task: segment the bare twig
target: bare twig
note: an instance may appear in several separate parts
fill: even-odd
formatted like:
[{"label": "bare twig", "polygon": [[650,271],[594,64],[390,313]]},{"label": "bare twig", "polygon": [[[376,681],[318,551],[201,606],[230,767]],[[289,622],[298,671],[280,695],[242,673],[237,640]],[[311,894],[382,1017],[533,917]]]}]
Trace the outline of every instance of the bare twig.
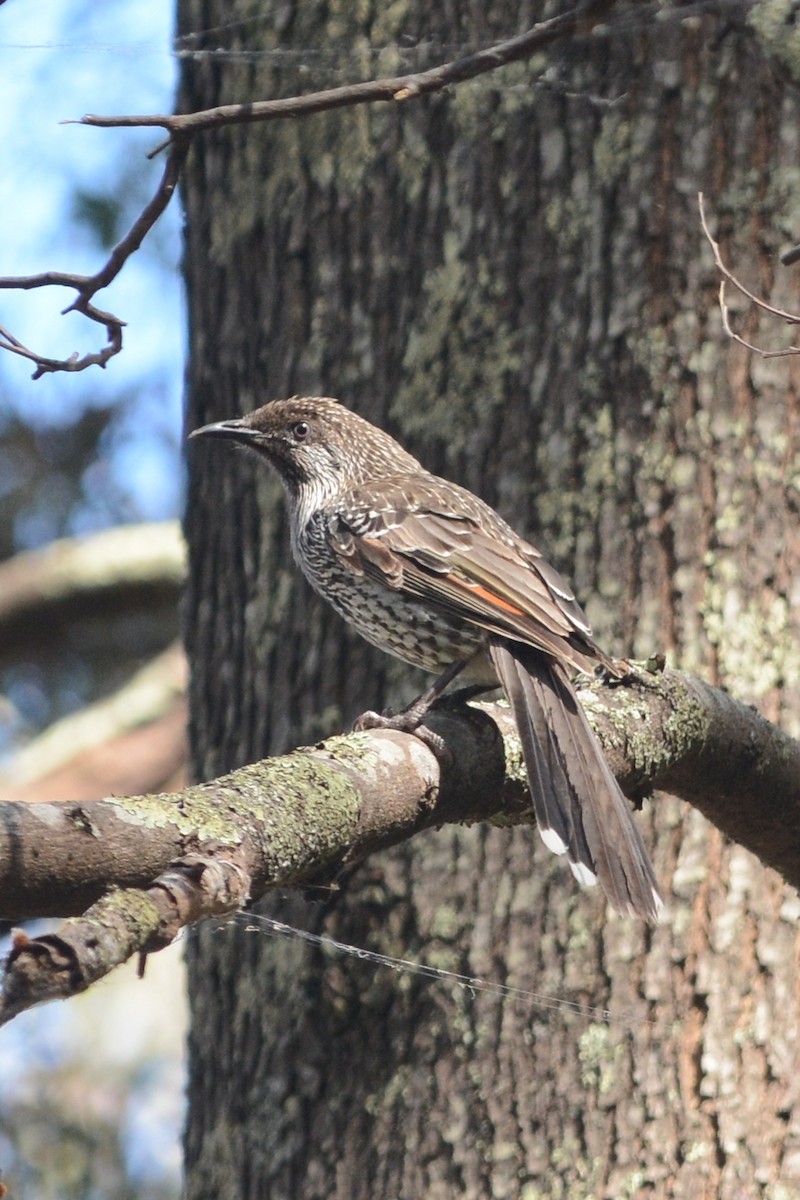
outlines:
[{"label": "bare twig", "polygon": [[102,349],[79,357],[76,352],[64,360],[43,356],[25,346],[7,330],[0,325],[0,348],[24,357],[35,363],[34,380],[54,371],[79,372],[94,364],[104,367],[111,358],[120,353],[123,344],[122,331],[126,323],[114,314],[100,310],[92,302],[93,297],[115,279],[126,262],[139,247],[146,236],[166,208],[175,191],[189,147],[189,138],[179,135],[172,139],[168,158],[156,192],[134,222],[128,232],[113,249],[108,259],[98,272],[91,276],[51,271],[32,276],[0,278],[0,289],[30,290],[51,285],[76,289],[78,295],[61,313],[80,312],[91,320],[105,326],[109,343]]},{"label": "bare twig", "polygon": [[[36,364],[36,369],[32,377],[34,381],[47,373],[62,371],[71,372],[81,371],[92,365],[105,366],[106,362],[122,350],[122,332],[125,322],[111,314],[99,314],[88,301],[85,305],[78,303],[72,306],[91,319],[105,325],[108,333],[108,344],[101,350],[80,357],[76,351],[66,359],[57,359],[44,356],[28,348],[4,327],[0,325],[0,348],[28,359]],[[86,281],[88,277],[75,275],[61,280],[53,280],[43,275],[36,278],[39,282],[28,284],[32,287],[58,285],[79,287],[81,280]],[[27,286],[12,277],[0,279],[0,287],[10,287],[16,285],[22,288]]]},{"label": "bare twig", "polygon": [[242,104],[225,105],[195,113],[163,115],[111,116],[86,115],[78,123],[95,127],[161,127],[168,131],[171,137],[151,152],[151,157],[166,147],[170,153],[157,191],[124,238],[115,246],[103,268],[91,276],[48,271],[34,276],[0,278],[0,289],[28,289],[50,286],[73,287],[79,295],[63,312],[77,311],[107,328],[108,343],[102,350],[80,356],[76,353],[63,360],[47,357],[23,345],[14,335],[0,326],[0,348],[24,357],[37,364],[33,379],[58,371],[78,372],[96,364],[102,367],[122,350],[122,330],[126,322],[112,314],[100,311],[90,301],[117,276],[127,260],[137,249],[168,204],[175,191],[192,137],[208,129],[236,124],[290,118],[376,101],[398,102],[427,95],[525,58],[565,37],[592,29],[614,5],[615,0],[590,0],[567,13],[534,26],[525,32],[455,61],[427,71],[314,92],[308,95]]},{"label": "bare twig", "polygon": [[165,114],[110,116],[85,115],[79,123],[97,127],[161,127],[172,134],[193,134],[222,125],[261,122],[300,116],[351,106],[382,101],[399,102],[441,91],[445,88],[526,58],[556,41],[584,30],[588,32],[613,6],[615,0],[596,0],[539,24],[524,32],[457,60],[426,71],[343,86],[293,97],[240,104],[231,104],[187,114]]},{"label": "bare twig", "polygon": [[723,276],[719,291],[719,304],[724,330],[728,336],[739,344],[765,358],[776,358],[800,354],[800,347],[793,346],[780,350],[769,351],[750,343],[734,331],[730,323],[730,312],[725,296],[726,281],[730,282],[737,290],[761,310],[777,317],[789,324],[800,324],[800,315],[775,307],[753,293],[733,274],[723,261],[718,242],[712,237],[706,219],[704,203],[704,196],[701,191],[698,195],[698,203],[702,228],[712,250],[717,268]]}]

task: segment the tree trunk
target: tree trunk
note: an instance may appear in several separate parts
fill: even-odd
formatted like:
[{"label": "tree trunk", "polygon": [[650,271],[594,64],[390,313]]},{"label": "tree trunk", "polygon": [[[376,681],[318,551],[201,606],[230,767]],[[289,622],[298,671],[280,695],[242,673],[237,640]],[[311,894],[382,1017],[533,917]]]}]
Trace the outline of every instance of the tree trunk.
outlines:
[{"label": "tree trunk", "polygon": [[[664,653],[798,733],[798,359],[758,359],[722,336],[714,265],[700,228],[696,195],[702,188],[725,255],[752,288],[791,308],[796,274],[777,266],[777,252],[800,233],[796,164],[798,99],[778,4],[739,4],[716,16],[655,19],[654,6],[614,4],[602,28],[437,97],[210,133],[194,146],[185,185],[190,316],[189,427],[295,393],[334,395],[397,435],[425,464],[479,492],[540,545],[572,581],[605,648],[620,655]],[[269,908],[285,923],[497,985],[488,990],[378,966],[316,945],[260,936],[257,921],[199,929],[189,943],[192,1007],[186,1195],[254,1200],[590,1197],[782,1197],[800,1187],[796,893],[689,810],[660,795],[637,817],[663,883],[670,917],[658,930],[609,914],[600,894],[582,891],[531,829],[447,828],[371,860],[324,898],[286,897]],[[359,711],[411,696],[422,682],[361,642],[315,600],[292,567],[279,485],[245,455],[193,449],[187,523],[193,558],[185,621],[192,668],[194,770],[204,777],[345,727]],[[514,33],[541,18],[541,5],[320,5],[284,6],[254,18],[250,4],[179,0],[179,34],[214,27],[205,44],[256,53],[183,59],[182,109],[279,96],[432,65]],[[786,346],[785,329],[744,307],[731,318],[749,340]]]}]

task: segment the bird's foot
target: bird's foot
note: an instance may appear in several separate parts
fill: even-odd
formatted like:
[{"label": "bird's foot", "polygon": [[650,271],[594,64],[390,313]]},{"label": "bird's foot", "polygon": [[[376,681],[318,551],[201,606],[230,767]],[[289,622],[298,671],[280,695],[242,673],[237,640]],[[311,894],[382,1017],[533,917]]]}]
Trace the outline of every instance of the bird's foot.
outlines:
[{"label": "bird's foot", "polygon": [[609,658],[597,664],[592,673],[594,679],[605,685],[612,687],[625,684],[631,679],[632,664],[626,659]]},{"label": "bird's foot", "polygon": [[[356,731],[379,728],[396,730],[412,734],[421,740],[443,764],[453,763],[453,756],[442,737],[423,724],[428,713],[435,705],[443,703],[442,695],[446,688],[458,675],[470,660],[464,659],[456,662],[447,668],[431,686],[404,709],[396,713],[388,712],[381,714],[369,711],[361,715],[353,725]],[[462,688],[445,702],[464,704],[465,700],[487,689],[479,686]]]},{"label": "bird's foot", "polygon": [[610,679],[602,667],[599,676],[603,682],[612,686],[619,685],[626,686],[637,685],[646,690],[655,688],[659,686],[653,681],[665,673],[665,657],[660,654],[655,654],[648,659],[644,661],[617,660],[615,665],[625,670]]},{"label": "bird's foot", "polygon": [[447,763],[452,762],[453,757],[443,738],[424,724],[424,719],[431,707],[426,696],[421,696],[405,709],[395,713],[390,711],[379,713],[370,710],[360,715],[354,723],[353,729],[359,732],[371,729],[389,729],[411,734],[419,739],[430,749],[437,759]]}]

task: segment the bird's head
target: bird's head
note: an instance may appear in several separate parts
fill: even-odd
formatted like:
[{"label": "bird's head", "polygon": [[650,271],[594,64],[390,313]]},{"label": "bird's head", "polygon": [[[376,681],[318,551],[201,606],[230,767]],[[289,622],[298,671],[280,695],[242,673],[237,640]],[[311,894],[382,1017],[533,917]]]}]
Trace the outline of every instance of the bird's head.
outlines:
[{"label": "bird's head", "polygon": [[275,468],[290,495],[312,492],[320,505],[344,487],[353,486],[367,479],[421,469],[418,463],[387,434],[330,398],[293,397],[268,403],[243,417],[206,425],[192,432],[191,437],[215,437],[231,439],[251,449]]}]

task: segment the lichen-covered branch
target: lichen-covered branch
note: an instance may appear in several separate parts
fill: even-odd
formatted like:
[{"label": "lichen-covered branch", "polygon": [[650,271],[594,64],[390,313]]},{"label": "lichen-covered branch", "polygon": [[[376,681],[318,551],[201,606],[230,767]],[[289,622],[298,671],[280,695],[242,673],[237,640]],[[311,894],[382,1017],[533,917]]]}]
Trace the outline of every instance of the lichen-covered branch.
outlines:
[{"label": "lichen-covered branch", "polygon": [[[388,731],[353,734],[244,767],[218,779],[171,793],[111,798],[84,804],[0,804],[0,919],[15,920],[49,915],[70,916],[83,911],[110,887],[145,889],[174,862],[190,853],[230,855],[235,852],[251,877],[253,898],[272,887],[303,883],[322,874],[332,879],[344,863],[358,860],[375,847],[402,840],[421,828],[450,820],[487,818],[512,802],[504,790],[504,753],[498,726],[484,711],[462,710],[437,714],[431,721],[445,738],[455,761],[442,771],[430,750],[419,739]],[[518,807],[528,807],[522,784],[517,787]]]},{"label": "lichen-covered branch", "polygon": [[[237,907],[271,889],[333,880],[342,867],[424,829],[450,822],[530,820],[530,806],[519,747],[508,709],[496,704],[436,710],[428,721],[448,749],[440,762],[418,738],[391,731],[351,734],[239,769],[224,777],[170,794],[108,799],[89,804],[0,805],[0,918],[15,920],[44,915],[78,916],[57,935],[17,941],[7,962],[0,1021],[37,1001],[80,991],[133,953],[157,949],[187,923]],[[637,799],[660,787],[686,799],[795,886],[800,886],[800,745],[741,703],[693,678],[668,672],[637,677],[629,686],[592,685],[580,694],[626,792]]]},{"label": "lichen-covered branch", "polygon": [[6,1022],[35,1003],[77,995],[137,952],[142,954],[168,946],[182,927],[199,920],[236,911],[248,898],[249,878],[234,859],[188,855],[156,879],[147,890],[131,889],[110,891],[78,918],[69,921],[57,932],[33,939],[18,931],[7,959],[0,1023]]}]

